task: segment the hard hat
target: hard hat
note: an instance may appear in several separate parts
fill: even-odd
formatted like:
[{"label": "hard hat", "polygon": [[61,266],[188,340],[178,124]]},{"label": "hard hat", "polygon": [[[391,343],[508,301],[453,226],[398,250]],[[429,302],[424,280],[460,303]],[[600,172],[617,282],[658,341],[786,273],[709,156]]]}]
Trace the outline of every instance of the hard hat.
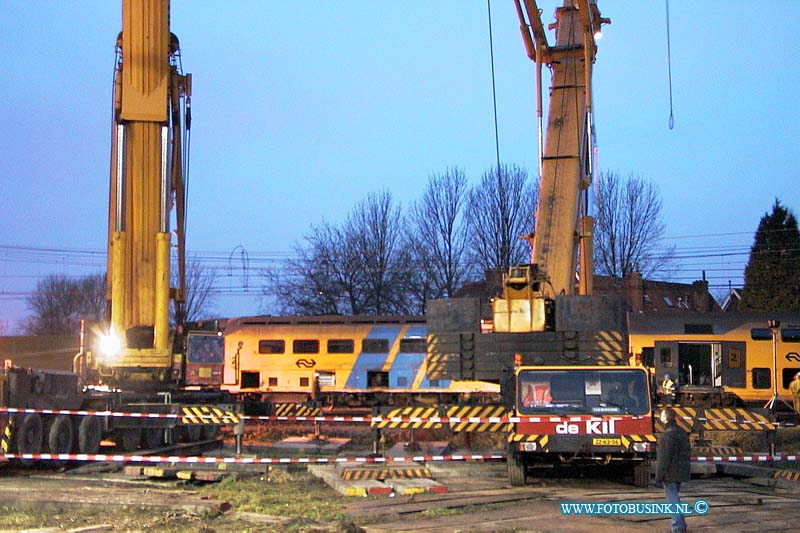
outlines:
[{"label": "hard hat", "polygon": [[666,379],[672,379],[672,378],[671,374],[667,373],[666,373],[664,377]]}]

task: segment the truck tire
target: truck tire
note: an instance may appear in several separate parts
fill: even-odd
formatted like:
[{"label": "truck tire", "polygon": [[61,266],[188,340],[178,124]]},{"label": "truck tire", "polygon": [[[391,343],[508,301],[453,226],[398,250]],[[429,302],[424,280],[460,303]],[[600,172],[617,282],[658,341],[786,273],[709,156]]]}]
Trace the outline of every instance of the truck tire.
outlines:
[{"label": "truck tire", "polygon": [[99,451],[103,430],[101,420],[95,416],[88,415],[81,417],[78,425],[77,438],[78,452],[82,454],[94,454]]},{"label": "truck tire", "polygon": [[124,453],[132,452],[138,449],[142,436],[142,428],[119,428],[114,430],[113,437],[114,442],[117,448]]},{"label": "truck tire", "polygon": [[41,453],[43,442],[43,426],[41,418],[38,414],[25,414],[16,428],[16,436],[14,440],[16,445],[17,452],[21,454],[37,454]]},{"label": "truck tire", "polygon": [[201,426],[202,430],[201,431],[201,440],[210,440],[214,438],[219,434],[220,430],[219,425],[215,424],[206,424]]},{"label": "truck tire", "polygon": [[202,432],[202,427],[198,425],[192,424],[186,424],[188,425],[179,426],[179,430],[178,434],[181,441],[188,443],[198,442],[201,438]]},{"label": "truck tire", "polygon": [[68,454],[72,452],[75,443],[73,423],[69,416],[63,415],[59,415],[54,418],[49,426],[47,443],[49,452],[53,454]]},{"label": "truck tire", "polygon": [[651,469],[651,465],[649,460],[644,460],[640,461],[635,461],[632,466],[631,469],[633,476],[633,485],[636,487],[646,487],[650,485]]},{"label": "truck tire", "polygon": [[150,450],[162,447],[164,446],[164,428],[142,428],[141,444],[144,449]]},{"label": "truck tire", "polygon": [[524,486],[526,483],[526,468],[524,463],[519,456],[519,455],[510,451],[507,455],[507,461],[508,477],[509,481],[512,486]]}]

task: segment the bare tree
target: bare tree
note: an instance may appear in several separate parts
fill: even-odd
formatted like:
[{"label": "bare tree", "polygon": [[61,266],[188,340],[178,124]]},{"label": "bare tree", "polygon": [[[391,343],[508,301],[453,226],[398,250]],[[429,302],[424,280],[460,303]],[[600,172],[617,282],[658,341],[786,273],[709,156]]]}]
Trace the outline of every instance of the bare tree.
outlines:
[{"label": "bare tree", "polygon": [[61,275],[50,275],[38,282],[35,291],[28,299],[28,305],[34,314],[23,328],[28,335],[61,335],[79,334],[81,318],[94,321],[104,320],[106,312],[105,274],[95,274],[77,278],[71,278]]},{"label": "bare tree", "polygon": [[211,318],[215,312],[214,306],[215,302],[214,286],[217,278],[216,268],[204,266],[197,257],[190,257],[187,262],[186,275],[186,298],[184,309],[186,321],[191,322]]},{"label": "bare tree", "polygon": [[615,172],[603,172],[600,176],[596,193],[596,223],[594,235],[594,260],[596,273],[616,277],[624,277],[633,272],[639,272],[646,278],[667,267],[674,248],[665,251],[656,249],[666,229],[661,215],[662,204],[657,187],[640,176],[630,175],[624,180]]},{"label": "bare tree", "polygon": [[429,298],[451,297],[469,276],[468,264],[466,260],[467,226],[465,219],[465,212],[467,204],[467,179],[461,169],[453,168],[442,174],[430,175],[423,197],[411,207],[408,220],[409,224],[410,251],[413,255],[413,277],[411,289],[417,301],[422,304],[420,312],[424,312],[424,302]]},{"label": "bare tree", "polygon": [[538,184],[529,180],[525,170],[515,166],[502,165],[499,169],[494,168],[484,174],[480,183],[470,191],[468,199],[469,246],[472,259],[476,267],[484,271],[495,269],[505,270],[511,265],[530,262],[530,245],[519,236],[530,234],[533,231],[538,194]]},{"label": "bare tree", "polygon": [[297,314],[384,314],[409,312],[411,304],[405,293],[409,283],[410,260],[402,233],[403,222],[400,207],[395,207],[388,191],[370,195],[358,204],[339,228],[326,223],[314,227],[305,238],[305,246],[295,245],[295,257],[283,268],[262,272],[268,278],[264,297],[276,300],[280,313]]}]

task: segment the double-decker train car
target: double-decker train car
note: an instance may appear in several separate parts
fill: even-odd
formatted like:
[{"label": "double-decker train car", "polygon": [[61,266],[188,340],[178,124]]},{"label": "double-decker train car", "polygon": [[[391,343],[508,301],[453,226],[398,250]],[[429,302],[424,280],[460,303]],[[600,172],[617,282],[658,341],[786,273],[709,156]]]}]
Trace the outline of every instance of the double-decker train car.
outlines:
[{"label": "double-decker train car", "polygon": [[640,364],[649,368],[655,380],[660,381],[667,372],[678,382],[678,401],[685,404],[742,405],[762,407],[773,398],[775,391],[781,400],[791,403],[790,382],[800,370],[800,313],[687,313],[658,313],[629,313],[631,364]]},{"label": "double-decker train car", "polygon": [[426,366],[427,330],[425,318],[413,316],[305,316],[287,317],[260,316],[228,319],[224,330],[225,358],[222,387],[233,394],[247,397],[250,403],[283,403],[319,400],[325,405],[359,407],[379,405],[388,406],[451,404],[468,401],[476,403],[493,403],[499,400],[500,387],[498,383],[436,379],[428,375]]}]

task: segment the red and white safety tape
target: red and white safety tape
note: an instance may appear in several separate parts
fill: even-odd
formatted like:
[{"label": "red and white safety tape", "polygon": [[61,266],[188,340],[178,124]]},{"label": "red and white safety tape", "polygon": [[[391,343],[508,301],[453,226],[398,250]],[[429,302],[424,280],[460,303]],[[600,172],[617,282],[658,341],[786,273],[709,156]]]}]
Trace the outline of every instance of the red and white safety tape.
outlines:
[{"label": "red and white safety tape", "polygon": [[203,464],[281,464],[304,463],[366,463],[423,462],[448,461],[489,461],[502,460],[506,458],[505,454],[473,455],[443,455],[392,457],[321,457],[297,458],[222,457],[180,456],[154,456],[111,454],[55,454],[44,453],[40,454],[6,454],[6,459],[33,460],[81,461],[86,462],[117,462],[150,463]]}]

